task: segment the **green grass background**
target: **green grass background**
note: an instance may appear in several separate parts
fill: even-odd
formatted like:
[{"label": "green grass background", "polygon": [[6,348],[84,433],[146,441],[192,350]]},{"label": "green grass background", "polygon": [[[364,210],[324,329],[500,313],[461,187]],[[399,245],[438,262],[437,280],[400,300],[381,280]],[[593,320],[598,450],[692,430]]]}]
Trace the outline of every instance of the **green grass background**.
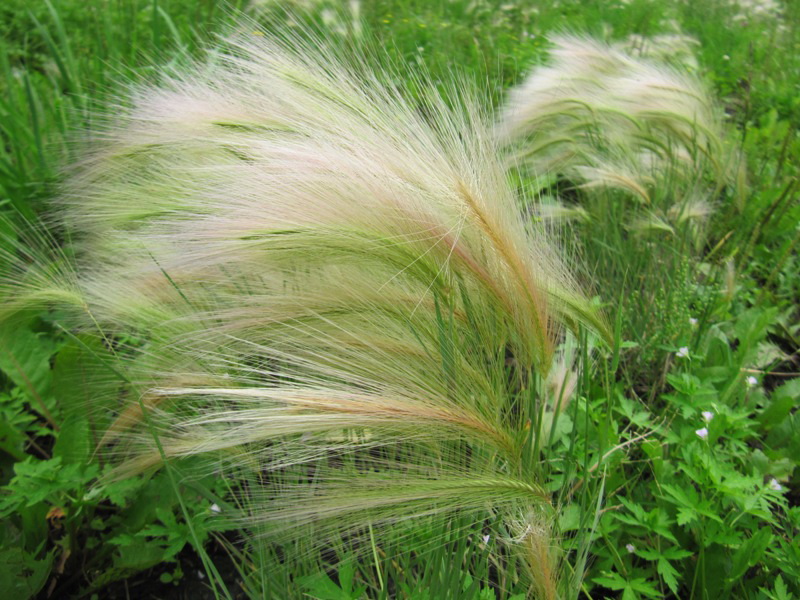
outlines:
[{"label": "green grass background", "polygon": [[[674,265],[657,275],[667,291],[651,334],[656,369],[641,370],[624,357],[642,343],[620,323],[615,354],[600,359],[596,372],[584,374],[574,412],[562,427],[564,461],[605,473],[602,479],[585,479],[589,494],[564,501],[560,523],[564,548],[576,554],[581,510],[602,494],[581,592],[586,598],[800,598],[800,417],[797,412],[800,293],[798,171],[800,167],[800,3],[780,2],[778,15],[743,10],[752,3],[588,0],[578,1],[381,0],[358,3],[364,31],[358,36],[351,23],[352,5],[346,2],[224,3],[211,0],[5,0],[0,7],[0,208],[12,223],[45,215],[71,165],[91,138],[94,120],[113,117],[114,102],[132,82],[157,81],[160,71],[203,55],[203,46],[237,25],[241,10],[269,29],[294,20],[346,45],[371,44],[377,63],[391,63],[410,77],[393,83],[413,97],[413,74],[423,69],[436,81],[449,82],[455,74],[486,90],[490,103],[498,107],[506,91],[545,57],[551,35],[564,31],[590,34],[613,42],[634,34],[651,36],[679,30],[697,39],[698,74],[709,82],[724,107],[731,136],[746,158],[746,186],[719,195],[712,218],[710,240],[689,269]],[[0,485],[0,592],[12,598],[220,597],[411,598],[523,598],[526,591],[501,545],[483,538],[480,523],[454,523],[440,531],[419,523],[388,539],[371,540],[370,559],[348,560],[347,542],[327,553],[243,544],[234,526],[214,509],[230,503],[232,482],[211,477],[185,482],[177,466],[151,476],[92,488],[91,484],[104,468],[84,443],[91,431],[76,410],[86,399],[81,377],[103,349],[90,350],[58,326],[58,314],[40,313],[0,330]],[[583,275],[612,315],[625,315],[618,292],[625,282],[593,282],[588,268]],[[716,413],[706,440],[697,436],[704,409]],[[563,465],[552,468],[554,485],[561,485],[571,470]],[[591,227],[610,232],[620,224],[612,217]],[[590,466],[583,458],[599,448],[602,461]],[[285,552],[305,557],[289,566]],[[685,346],[689,359],[675,356]]]}]

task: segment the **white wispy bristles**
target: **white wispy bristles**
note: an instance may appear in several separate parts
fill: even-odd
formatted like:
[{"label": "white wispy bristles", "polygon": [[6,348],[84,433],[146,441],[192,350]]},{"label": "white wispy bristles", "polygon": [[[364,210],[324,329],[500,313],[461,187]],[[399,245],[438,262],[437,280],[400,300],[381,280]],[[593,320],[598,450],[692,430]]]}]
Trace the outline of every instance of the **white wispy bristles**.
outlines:
[{"label": "white wispy bristles", "polygon": [[780,2],[776,0],[728,0],[727,4],[734,10],[733,15],[733,21],[738,22],[742,22],[751,19],[758,19],[763,20],[768,19],[773,20],[780,19],[783,15],[783,8]]},{"label": "white wispy bristles", "polygon": [[[79,167],[62,202],[62,225],[74,234],[76,256],[70,286],[76,328],[108,338],[134,336],[140,341],[118,359],[129,383],[125,394],[105,400],[120,404],[101,445],[113,448],[120,476],[156,467],[165,460],[208,455],[222,467],[259,481],[250,488],[251,522],[275,534],[311,524],[324,534],[457,509],[526,512],[549,502],[524,453],[532,408],[522,401],[550,370],[562,329],[583,323],[602,333],[605,326],[573,281],[544,230],[529,222],[512,190],[490,121],[462,86],[454,83],[447,101],[420,79],[415,102],[385,84],[392,74],[357,68],[365,57],[342,58],[317,43],[260,34],[231,38],[209,61],[135,92],[131,107],[111,115],[92,152]],[[541,589],[552,589],[554,574],[532,575]],[[564,374],[558,402],[567,403],[572,385]]]},{"label": "white wispy bristles", "polygon": [[655,60],[665,64],[680,65],[690,69],[697,69],[699,66],[694,53],[699,44],[697,39],[679,32],[679,27],[677,23],[669,23],[677,31],[673,33],[666,33],[648,37],[637,34],[632,34],[623,42],[616,45],[617,48],[629,54]]},{"label": "white wispy bristles", "polygon": [[547,64],[534,69],[523,83],[511,91],[497,128],[497,136],[512,148],[515,161],[520,161],[536,174],[557,172],[584,189],[600,188],[622,191],[644,205],[664,207],[660,218],[669,221],[690,218],[702,220],[708,212],[694,207],[707,205],[714,191],[729,178],[721,133],[719,114],[710,96],[697,78],[686,71],[646,57],[659,57],[680,47],[681,54],[690,53],[688,37],[674,36],[649,40],[631,40],[627,46],[615,47],[598,41],[576,36],[557,36]]}]

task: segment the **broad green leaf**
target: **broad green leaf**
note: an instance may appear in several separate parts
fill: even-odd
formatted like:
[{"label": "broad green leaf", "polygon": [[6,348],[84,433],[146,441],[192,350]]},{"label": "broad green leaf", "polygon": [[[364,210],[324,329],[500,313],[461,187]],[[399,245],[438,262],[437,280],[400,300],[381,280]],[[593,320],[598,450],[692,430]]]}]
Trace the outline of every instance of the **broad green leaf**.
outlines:
[{"label": "broad green leaf", "polygon": [[773,391],[771,402],[759,417],[759,422],[768,429],[779,425],[789,414],[793,408],[797,405],[800,398],[800,378],[796,378],[786,383]]},{"label": "broad green leaf", "polygon": [[580,529],[581,508],[576,504],[570,504],[562,509],[559,513],[558,519],[560,531],[564,532],[569,531],[574,531]]},{"label": "broad green leaf", "polygon": [[298,583],[307,591],[307,595],[318,600],[357,600],[338,586],[324,573],[299,578]]},{"label": "broad green leaf", "polygon": [[164,549],[160,540],[147,540],[130,536],[119,536],[106,540],[110,543],[119,546],[114,562],[115,568],[136,571],[144,570],[161,562],[168,558],[168,552]]},{"label": "broad green leaf", "polygon": [[729,581],[731,584],[735,582],[744,575],[749,568],[758,563],[772,540],[772,533],[770,529],[766,527],[761,529],[754,535],[743,543],[733,556],[731,570],[729,576]]},{"label": "broad green leaf", "polygon": [[88,461],[91,451],[91,439],[88,421],[85,416],[74,414],[68,417],[62,422],[59,434],[53,449],[53,457],[62,459],[65,464],[83,464]]},{"label": "broad green leaf", "polygon": [[0,419],[0,450],[9,454],[19,461],[25,459],[26,455],[23,449],[26,437],[15,424],[5,414]]},{"label": "broad green leaf", "polygon": [[0,570],[0,588],[3,592],[5,598],[16,600],[27,600],[34,597],[44,588],[50,573],[53,561],[53,553],[48,553],[41,559],[36,559],[35,555],[26,552],[20,548],[12,547],[0,550],[0,562],[3,566]]},{"label": "broad green leaf", "polygon": [[35,410],[45,413],[52,409],[49,396],[51,385],[50,357],[53,352],[53,345],[51,341],[33,332],[28,321],[19,321],[12,323],[4,323],[0,330],[0,370],[29,397]]}]

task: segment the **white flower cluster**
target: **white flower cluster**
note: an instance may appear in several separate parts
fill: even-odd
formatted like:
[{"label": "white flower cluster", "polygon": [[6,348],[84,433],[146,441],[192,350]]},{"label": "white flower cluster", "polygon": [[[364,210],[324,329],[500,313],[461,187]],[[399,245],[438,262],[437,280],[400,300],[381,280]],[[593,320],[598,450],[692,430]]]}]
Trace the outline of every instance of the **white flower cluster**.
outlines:
[{"label": "white flower cluster", "polygon": [[[701,412],[702,418],[706,425],[711,423],[715,416],[714,412],[710,410],[705,410]],[[702,427],[702,428],[695,430],[695,434],[702,440],[707,440],[709,435],[709,431],[707,426]]]}]

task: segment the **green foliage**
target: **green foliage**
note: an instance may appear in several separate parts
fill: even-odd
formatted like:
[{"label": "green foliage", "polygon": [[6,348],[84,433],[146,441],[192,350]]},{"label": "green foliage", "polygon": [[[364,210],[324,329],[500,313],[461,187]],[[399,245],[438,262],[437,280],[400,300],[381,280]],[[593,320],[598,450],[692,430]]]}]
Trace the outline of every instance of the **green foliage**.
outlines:
[{"label": "green foliage", "polygon": [[[553,34],[567,29],[626,44],[632,35],[653,36],[682,32],[696,37],[694,72],[713,85],[725,109],[731,144],[746,158],[733,180],[710,197],[713,213],[699,238],[695,228],[643,209],[617,189],[590,196],[567,178],[541,174],[514,180],[569,215],[569,226],[581,235],[565,243],[617,326],[615,343],[608,351],[579,343],[577,384],[561,410],[537,412],[530,425],[540,481],[555,500],[554,540],[573,566],[575,597],[788,599],[800,597],[800,434],[798,351],[800,347],[800,202],[800,95],[800,4],[784,2],[781,17],[744,15],[728,0],[671,3],[663,0],[528,2],[382,0],[361,3],[362,33],[349,26],[350,3],[297,2],[311,9],[296,16],[266,2],[254,15],[268,28],[279,30],[291,18],[344,45],[382,47],[377,63],[400,65],[394,85],[422,98],[413,69],[425,70],[437,82],[448,82],[453,68],[489,92],[491,105],[500,106],[509,88],[546,57]],[[161,580],[165,589],[182,590],[190,577],[189,564],[200,564],[213,596],[228,597],[241,586],[253,597],[377,598],[521,600],[529,593],[523,565],[511,556],[513,530],[488,532],[496,516],[455,515],[445,528],[424,519],[356,534],[322,551],[312,543],[266,544],[240,541],[239,525],[226,517],[236,506],[240,481],[208,475],[208,464],[171,462],[158,473],[117,480],[95,449],[115,416],[116,406],[97,404],[97,398],[120,396],[127,383],[115,365],[117,354],[141,349],[145,335],[107,338],[77,328],[58,310],[19,314],[0,325],[0,562],[0,590],[12,598],[102,596],[117,580]],[[228,8],[246,8],[245,3],[133,0],[93,3],[5,0],[0,9],[0,205],[16,223],[46,212],[63,180],[61,168],[81,154],[76,132],[90,131],[115,112],[111,101],[125,81],[158,81],[161,72],[202,53],[202,44],[236,22]],[[470,344],[470,338],[451,338],[445,309],[434,331],[443,348],[441,370],[452,371],[453,348]],[[3,220],[3,269],[15,234]],[[658,200],[668,207],[675,189],[665,180]],[[230,553],[239,571],[232,575],[217,570]],[[339,7],[343,16],[333,23],[322,13]],[[54,239],[69,248],[62,229],[53,229]]]},{"label": "green foliage", "polygon": [[338,584],[333,582],[326,574],[321,574],[298,578],[299,585],[303,588],[312,596],[324,600],[356,600],[362,597],[366,589],[366,586],[361,586],[355,587],[353,582],[354,568],[352,562],[342,562],[339,567],[337,576]]},{"label": "green foliage", "polygon": [[[775,310],[752,309],[739,315],[734,322],[719,323],[700,339],[696,352],[668,377],[671,391],[662,395],[663,406],[656,408],[664,420],[642,449],[649,460],[638,481],[629,483],[625,495],[619,497],[620,507],[611,517],[625,528],[606,523],[607,547],[598,566],[612,574],[592,581],[628,594],[662,597],[670,592],[677,597],[695,597],[712,588],[728,597],[755,598],[767,588],[770,580],[782,575],[784,581],[796,579],[796,543],[776,543],[779,536],[792,541],[798,535],[783,482],[792,481],[800,453],[789,437],[770,437],[768,430],[774,426],[795,427],[789,404],[796,406],[799,396],[795,378],[768,393],[746,374],[775,317]],[[636,589],[633,584],[643,578],[656,584],[656,589]],[[634,420],[646,424],[645,414]]]}]

